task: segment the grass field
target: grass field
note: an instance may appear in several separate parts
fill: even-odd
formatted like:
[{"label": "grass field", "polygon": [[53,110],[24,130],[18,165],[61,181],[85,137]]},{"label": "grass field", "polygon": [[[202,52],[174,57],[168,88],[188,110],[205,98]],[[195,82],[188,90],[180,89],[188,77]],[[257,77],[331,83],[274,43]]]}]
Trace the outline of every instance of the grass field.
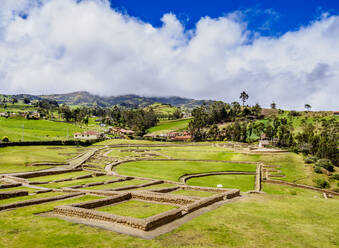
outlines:
[{"label": "grass field", "polygon": [[109,213],[124,216],[130,216],[136,218],[146,218],[176,208],[176,207],[168,205],[163,204],[159,204],[146,202],[133,200],[129,200],[122,203],[114,204],[115,205],[106,206],[96,209],[98,211],[108,212]]},{"label": "grass field", "polygon": [[208,187],[217,187],[218,184],[221,184],[223,188],[234,188],[239,189],[244,192],[255,189],[254,188],[255,175],[215,175],[214,176],[210,176],[195,178],[190,179],[186,182],[190,185]]},{"label": "grass field", "polygon": [[0,148],[0,173],[8,173],[29,171],[38,170],[49,168],[49,166],[25,166],[25,164],[33,162],[64,162],[68,159],[73,157],[79,154],[79,147],[73,146],[53,147],[55,146],[21,146],[17,147],[10,147]]},{"label": "grass field", "polygon": [[[77,224],[54,217],[38,214],[53,210],[52,207],[103,198],[89,195],[6,211],[0,211],[0,247],[77,247],[81,248],[104,247],[124,247],[153,248],[168,247],[172,248],[211,247],[247,247],[301,248],[308,247],[339,247],[339,198],[324,199],[321,193],[303,189],[286,186],[264,183],[263,188],[265,194],[249,194],[222,205],[218,208],[195,218],[168,233],[151,240],[146,240],[81,224]],[[203,159],[245,161],[261,161],[269,165],[277,165],[286,177],[280,179],[302,183],[312,184],[314,174],[311,166],[303,163],[302,156],[293,153],[273,154],[261,154],[249,155],[207,145],[202,147],[162,147],[160,152],[178,158],[185,156],[190,159]],[[256,165],[214,162],[166,161],[140,161],[121,164],[116,168],[118,173],[130,176],[137,176],[178,181],[179,177],[185,174],[227,170],[240,171],[255,171]],[[0,148],[0,171],[21,171],[31,168],[43,169],[43,167],[24,166],[25,162],[53,161],[61,162],[84,150],[80,147],[61,147],[65,149],[41,146],[37,147],[14,147]],[[96,209],[114,214],[145,218],[172,209],[173,206],[132,200]],[[217,183],[229,188],[238,188],[244,191],[254,188],[254,176],[236,175],[220,175],[190,179],[187,184],[215,187]],[[56,188],[117,179],[113,176],[103,176],[38,186]],[[24,200],[52,196],[65,193],[49,193],[0,200],[0,205]],[[119,187],[144,183],[148,181],[135,179],[124,182],[90,187],[88,189]],[[186,190],[179,190],[169,193],[174,194],[207,197],[214,193]],[[77,172],[29,179],[32,181],[67,178],[79,174]],[[174,184],[164,183],[143,188],[140,190],[170,187]],[[146,141],[131,141],[131,148],[136,144],[142,144]],[[21,189],[26,187],[17,187],[10,190]],[[34,188],[28,190],[34,193]]]},{"label": "grass field", "polygon": [[156,134],[167,133],[173,131],[178,131],[187,129],[188,127],[189,122],[193,119],[191,118],[186,118],[188,119],[171,120],[163,121],[159,122],[159,124],[147,130],[148,133]]},{"label": "grass field", "polygon": [[199,173],[203,172],[224,171],[256,171],[256,164],[235,164],[231,163],[211,162],[202,162],[180,161],[139,161],[137,162],[131,162],[123,164],[117,166],[117,172],[122,175],[138,176],[159,179],[163,179],[167,180],[178,181],[180,177],[186,174]]},{"label": "grass field", "polygon": [[85,130],[78,125],[67,123],[61,122],[57,122],[46,120],[28,120],[24,118],[8,118],[0,117],[0,137],[7,136],[10,141],[17,141],[22,140],[22,133],[23,135],[23,140],[26,141],[54,140],[67,140],[67,133],[69,136],[69,138],[73,138],[73,133]]},{"label": "grass field", "polygon": [[339,243],[339,226],[338,217],[332,214],[337,212],[338,206],[338,201],[298,195],[276,195],[266,194],[264,195],[255,195],[222,206],[217,209],[204,214],[188,222],[171,232],[151,240],[145,240],[104,230],[65,221],[57,218],[45,217],[34,214],[52,210],[56,206],[74,203],[98,198],[92,196],[88,196],[43,204],[0,213],[0,247],[80,247],[84,248],[95,247],[149,247],[153,248],[164,247],[176,248],[183,247],[268,247],[284,248],[289,247],[323,247],[336,248]]}]

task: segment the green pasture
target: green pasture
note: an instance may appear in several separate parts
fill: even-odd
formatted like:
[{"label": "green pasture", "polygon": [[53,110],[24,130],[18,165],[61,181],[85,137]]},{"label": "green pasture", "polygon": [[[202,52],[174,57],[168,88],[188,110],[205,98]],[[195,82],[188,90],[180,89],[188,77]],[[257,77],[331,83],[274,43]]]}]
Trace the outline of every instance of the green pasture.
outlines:
[{"label": "green pasture", "polygon": [[76,156],[79,152],[80,147],[74,146],[64,146],[60,147],[50,146],[16,146],[14,147],[8,147],[0,148],[0,173],[7,173],[22,172],[38,170],[49,168],[51,166],[25,166],[28,164],[34,162],[66,162],[66,160]]},{"label": "green pasture", "polygon": [[0,112],[12,112],[16,113],[20,112],[33,111],[37,109],[34,106],[18,102],[19,103],[11,104],[13,103],[9,103],[5,104],[8,106],[5,108],[4,109],[4,105],[0,105]]},{"label": "green pasture", "polygon": [[176,208],[177,207],[163,204],[159,204],[141,201],[134,200],[130,200],[124,202],[102,207],[95,210],[106,212],[117,215],[134,217],[135,218],[145,218],[156,215],[169,210]]},{"label": "green pasture", "polygon": [[122,175],[136,176],[143,177],[176,181],[178,181],[180,177],[186,174],[219,171],[256,171],[256,165],[254,164],[236,163],[209,162],[175,161],[139,161],[137,162],[132,162],[121,164],[116,167],[117,172]]},{"label": "green pasture", "polygon": [[188,127],[189,122],[193,119],[192,118],[188,118],[186,119],[172,120],[168,120],[159,122],[159,124],[147,130],[148,133],[156,134],[167,133],[173,131],[178,131],[187,129]]},{"label": "green pasture", "polygon": [[232,188],[239,189],[243,192],[249,191],[254,189],[255,176],[253,175],[212,175],[214,176],[209,176],[194,178],[188,179],[187,184],[196,186],[211,187],[217,187],[218,184],[221,184],[223,188]]},{"label": "green pasture", "polygon": [[69,123],[61,122],[57,122],[46,120],[28,120],[24,118],[8,118],[0,117],[0,139],[4,136],[8,137],[10,141],[18,141],[22,140],[27,141],[57,140],[67,140],[67,133],[69,136],[69,138],[73,138],[73,134],[76,132],[82,132],[86,128],[83,128],[78,125]]}]

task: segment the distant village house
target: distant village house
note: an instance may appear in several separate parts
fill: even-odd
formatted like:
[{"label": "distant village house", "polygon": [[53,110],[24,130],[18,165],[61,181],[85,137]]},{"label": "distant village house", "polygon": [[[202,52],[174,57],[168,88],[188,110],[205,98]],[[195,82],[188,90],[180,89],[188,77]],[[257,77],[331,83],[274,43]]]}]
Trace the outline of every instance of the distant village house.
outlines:
[{"label": "distant village house", "polygon": [[74,135],[74,139],[79,139],[92,140],[101,139],[103,136],[103,134],[96,131],[86,131],[82,133],[75,133]]}]

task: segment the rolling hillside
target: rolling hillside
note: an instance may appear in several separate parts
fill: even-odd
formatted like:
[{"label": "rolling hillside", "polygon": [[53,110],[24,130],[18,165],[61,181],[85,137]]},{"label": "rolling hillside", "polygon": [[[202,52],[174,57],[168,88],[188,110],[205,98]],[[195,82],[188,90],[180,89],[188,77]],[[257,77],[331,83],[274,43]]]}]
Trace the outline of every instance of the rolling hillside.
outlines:
[{"label": "rolling hillside", "polygon": [[[189,109],[192,109],[205,103],[212,102],[209,100],[207,101],[203,100],[198,100],[174,96],[166,97],[147,97],[130,94],[132,95],[110,96],[106,97],[95,95],[85,91],[80,91],[64,94],[40,95],[33,95],[25,94],[13,95],[18,99],[22,99],[26,97],[32,100],[38,100],[45,99],[56,100],[59,104],[91,106],[96,105],[102,107],[108,107],[118,105],[125,107],[145,107],[156,103],[169,104],[177,107],[181,107]],[[7,95],[0,95],[1,96],[9,96]]]}]

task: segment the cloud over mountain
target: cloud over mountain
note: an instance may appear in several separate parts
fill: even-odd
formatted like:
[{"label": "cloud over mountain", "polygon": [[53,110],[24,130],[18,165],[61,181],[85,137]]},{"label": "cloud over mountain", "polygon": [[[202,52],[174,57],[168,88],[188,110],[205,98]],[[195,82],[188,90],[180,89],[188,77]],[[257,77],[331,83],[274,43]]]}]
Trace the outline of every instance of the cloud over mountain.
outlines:
[{"label": "cloud over mountain", "polygon": [[220,99],[227,101],[238,100],[239,93],[243,90],[248,92],[252,103],[257,102],[267,106],[273,101],[277,102],[278,107],[301,108],[305,103],[309,103],[316,109],[336,109],[339,105],[339,17],[325,15],[307,26],[284,34],[279,37],[264,37],[249,30],[239,13],[234,13],[215,19],[207,17],[201,18],[194,30],[186,30],[173,13],[165,14],[162,19],[163,26],[158,28],[110,8],[108,2],[101,0],[89,0],[80,2],[73,0],[1,0],[0,17],[0,93],[34,93],[38,94],[57,93],[84,90],[103,95],[134,94],[163,96],[176,95],[195,98]]}]

